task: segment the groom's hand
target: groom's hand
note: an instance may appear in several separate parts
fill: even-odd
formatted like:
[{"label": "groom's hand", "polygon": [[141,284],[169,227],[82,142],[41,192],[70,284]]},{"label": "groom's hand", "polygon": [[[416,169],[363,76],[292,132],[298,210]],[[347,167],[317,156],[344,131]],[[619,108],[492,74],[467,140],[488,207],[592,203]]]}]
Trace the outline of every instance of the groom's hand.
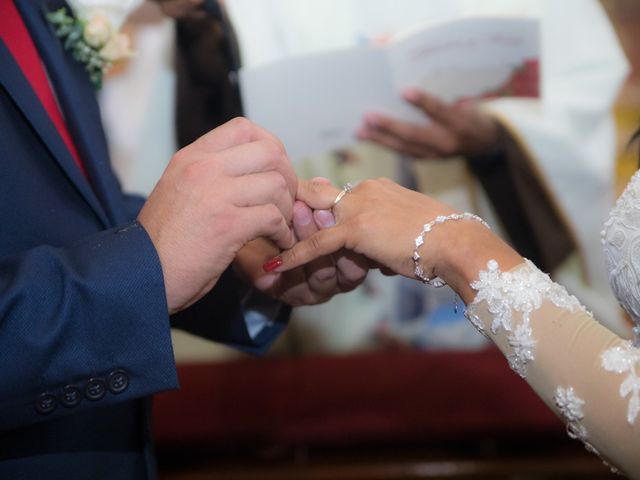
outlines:
[{"label": "groom's hand", "polygon": [[[245,276],[254,287],[290,305],[311,305],[325,302],[336,294],[352,290],[363,282],[368,271],[368,261],[352,252],[341,251],[329,256],[321,257],[305,265],[283,273],[266,273],[262,267],[265,262],[279,254],[279,249],[263,238],[252,242],[243,248],[237,257],[234,265],[241,275]],[[334,224],[333,216],[327,211],[312,211],[304,202],[295,202],[293,212],[293,227],[298,240],[307,239],[321,228],[328,228]]]},{"label": "groom's hand", "polygon": [[138,218],[148,233],[157,251],[163,271],[169,311],[173,313],[185,308],[206,294],[215,284],[222,273],[231,263],[240,249],[251,240],[261,237],[267,238],[282,248],[290,248],[294,243],[294,235],[290,229],[297,179],[283,146],[277,138],[243,118],[237,118],[208,133],[175,154],[144,206]]}]

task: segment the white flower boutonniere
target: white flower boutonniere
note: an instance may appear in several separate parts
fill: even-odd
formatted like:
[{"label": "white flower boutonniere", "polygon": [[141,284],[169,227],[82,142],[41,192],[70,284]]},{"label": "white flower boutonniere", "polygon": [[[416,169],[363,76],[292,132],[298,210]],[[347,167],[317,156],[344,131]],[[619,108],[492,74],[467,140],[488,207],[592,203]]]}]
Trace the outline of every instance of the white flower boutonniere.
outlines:
[{"label": "white flower boutonniere", "polygon": [[77,0],[68,2],[74,10],[75,16],[71,14],[64,8],[46,14],[47,19],[55,28],[55,33],[63,42],[64,48],[70,52],[75,60],[82,63],[96,89],[101,88],[104,75],[111,66],[119,61],[129,57],[133,54],[128,35],[118,31],[120,27],[130,10],[138,4],[137,0],[124,0],[110,2],[105,0]]}]

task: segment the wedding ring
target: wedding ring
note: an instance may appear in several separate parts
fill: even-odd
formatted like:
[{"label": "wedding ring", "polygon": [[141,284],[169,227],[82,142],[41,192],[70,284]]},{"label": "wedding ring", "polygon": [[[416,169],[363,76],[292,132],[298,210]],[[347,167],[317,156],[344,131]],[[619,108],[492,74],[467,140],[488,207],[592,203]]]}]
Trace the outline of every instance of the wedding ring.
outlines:
[{"label": "wedding ring", "polygon": [[347,193],[351,193],[353,188],[351,184],[349,182],[344,185],[342,189],[336,197],[333,203],[333,207],[335,207],[342,199]]}]

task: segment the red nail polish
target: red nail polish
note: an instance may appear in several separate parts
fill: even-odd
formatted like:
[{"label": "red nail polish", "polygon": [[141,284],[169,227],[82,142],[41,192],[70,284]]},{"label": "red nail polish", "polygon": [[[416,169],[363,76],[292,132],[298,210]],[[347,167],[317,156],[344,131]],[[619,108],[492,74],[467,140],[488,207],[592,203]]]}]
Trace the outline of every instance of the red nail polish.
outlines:
[{"label": "red nail polish", "polygon": [[283,264],[283,261],[281,256],[276,256],[267,262],[263,264],[263,269],[266,273],[271,272]]}]

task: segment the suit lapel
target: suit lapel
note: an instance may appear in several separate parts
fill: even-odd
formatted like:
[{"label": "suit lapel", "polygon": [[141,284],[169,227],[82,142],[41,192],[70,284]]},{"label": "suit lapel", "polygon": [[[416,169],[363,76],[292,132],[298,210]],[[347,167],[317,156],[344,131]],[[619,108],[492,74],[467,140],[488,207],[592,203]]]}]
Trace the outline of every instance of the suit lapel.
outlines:
[{"label": "suit lapel", "polygon": [[17,3],[46,67],[64,113],[68,127],[87,171],[95,198],[97,196],[111,226],[119,221],[118,214],[121,197],[120,186],[111,169],[107,145],[102,126],[102,122],[94,88],[83,65],[73,59],[69,53],[64,50],[62,43],[55,35],[44,14],[67,5],[65,1],[53,0],[46,2],[39,0],[26,0]]},{"label": "suit lapel", "polygon": [[42,140],[52,155],[56,159],[67,176],[94,211],[106,228],[109,224],[104,211],[86,179],[81,172],[59,134],[56,128],[18,65],[4,43],[0,39],[0,82]]}]

